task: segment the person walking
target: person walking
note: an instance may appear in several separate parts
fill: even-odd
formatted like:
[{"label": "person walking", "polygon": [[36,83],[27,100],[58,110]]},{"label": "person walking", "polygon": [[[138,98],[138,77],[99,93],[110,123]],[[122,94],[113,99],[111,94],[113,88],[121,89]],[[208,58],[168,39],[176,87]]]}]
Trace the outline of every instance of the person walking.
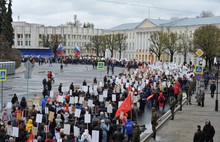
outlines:
[{"label": "person walking", "polygon": [[156,140],[156,128],[158,124],[157,119],[158,121],[158,115],[156,111],[156,108],[154,107],[152,107],[152,113],[151,122],[153,134],[152,138],[155,140]]},{"label": "person walking", "polygon": [[207,119],[203,128],[203,131],[205,135],[205,142],[213,142],[213,138],[215,134],[215,130],[213,126],[212,126],[210,121],[208,120]]},{"label": "person walking", "polygon": [[134,124],[134,123],[131,119],[129,115],[127,122],[126,121],[125,126],[127,137],[128,137],[127,142],[131,142],[130,141],[132,142],[133,138]]},{"label": "person walking", "polygon": [[210,85],[211,97],[212,99],[214,97],[215,89],[216,91],[216,86],[215,81],[212,81],[212,84]]},{"label": "person walking", "polygon": [[124,139],[124,135],[121,131],[121,127],[119,125],[117,128],[117,131],[115,131],[112,138],[113,142],[122,142]]},{"label": "person walking", "polygon": [[193,142],[205,142],[205,135],[203,131],[201,131],[201,126],[199,125],[197,125],[197,130],[194,135],[193,140]]},{"label": "person walking", "polygon": [[172,95],[172,97],[170,97],[169,105],[170,105],[171,116],[171,120],[174,120],[174,116],[175,104],[175,99]]}]

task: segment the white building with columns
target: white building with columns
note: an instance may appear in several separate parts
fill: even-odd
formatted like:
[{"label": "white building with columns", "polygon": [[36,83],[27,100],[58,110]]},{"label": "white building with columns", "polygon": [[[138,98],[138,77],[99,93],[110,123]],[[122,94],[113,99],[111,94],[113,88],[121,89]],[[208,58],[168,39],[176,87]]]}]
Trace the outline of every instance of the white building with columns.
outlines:
[{"label": "white building with columns", "polygon": [[[220,27],[220,16],[215,16],[217,17],[195,18],[188,18],[173,20],[151,19],[146,19],[140,22],[136,23],[130,23],[122,24],[106,31],[105,30],[105,34],[113,34],[122,33],[126,34],[128,38],[127,39],[126,43],[127,47],[127,50],[122,53],[122,58],[125,58],[129,60],[134,59],[140,60],[143,61],[157,61],[157,57],[149,51],[150,46],[151,44],[149,39],[152,32],[159,31],[164,30],[162,31],[166,31],[168,30],[174,32],[175,32],[180,35],[183,34],[187,34],[189,38],[193,39],[193,34],[195,30],[201,26],[211,24]],[[184,62],[184,58],[182,54],[176,53],[174,56],[174,62],[179,64]],[[198,62],[198,58],[193,54],[188,54],[187,58],[187,62],[191,61],[192,63],[196,63]],[[169,57],[165,54],[163,54],[161,58],[164,61],[169,61]],[[114,58],[118,59],[119,57],[119,53],[115,52],[114,54]],[[110,57],[110,55],[111,55],[109,51],[106,52],[106,57]]]}]

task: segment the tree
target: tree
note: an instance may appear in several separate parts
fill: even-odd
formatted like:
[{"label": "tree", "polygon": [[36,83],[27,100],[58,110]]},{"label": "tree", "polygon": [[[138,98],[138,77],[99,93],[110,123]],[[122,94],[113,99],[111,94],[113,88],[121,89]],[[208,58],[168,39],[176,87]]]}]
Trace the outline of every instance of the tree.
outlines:
[{"label": "tree", "polygon": [[107,34],[109,35],[104,35],[106,36],[107,48],[108,49],[109,49],[111,53],[111,57],[112,59],[114,55],[114,51],[116,50],[116,45],[117,41],[116,36],[115,34]]},{"label": "tree", "polygon": [[92,44],[92,49],[96,52],[96,56],[99,57],[99,55],[101,47],[102,40],[101,36],[97,35],[93,36],[90,38],[91,46]]},{"label": "tree", "polygon": [[212,17],[214,16],[214,15],[212,11],[207,11],[203,10],[198,17],[197,15],[197,18]]},{"label": "tree", "polygon": [[14,43],[14,30],[12,26],[13,19],[12,18],[12,7],[11,9],[12,5],[12,0],[9,0],[8,8],[7,15],[7,21],[6,19],[7,23],[7,30],[6,37],[9,43],[10,43],[10,48]]},{"label": "tree", "polygon": [[151,52],[157,56],[157,57],[159,61],[162,54],[163,54],[166,49],[164,45],[165,45],[165,33],[162,31],[155,31],[157,32],[153,32],[150,36],[150,39],[149,39],[151,42],[150,48],[150,52]]},{"label": "tree", "polygon": [[116,34],[116,48],[117,46],[116,51],[120,52],[119,53],[119,59],[120,61],[121,57],[122,52],[126,50],[127,48],[126,44],[125,44],[127,37],[125,34],[121,34],[120,33]]},{"label": "tree", "polygon": [[0,34],[5,36],[7,41],[9,42],[9,47],[11,47],[13,45],[14,41],[14,36],[12,24],[12,10],[11,8],[12,4],[11,0],[9,0],[8,9],[7,11],[6,4],[6,0],[0,0],[0,7],[1,11],[0,18]]},{"label": "tree", "polygon": [[107,47],[107,39],[105,35],[102,35],[101,38],[101,48],[102,56],[105,57],[105,55]]},{"label": "tree", "polygon": [[178,53],[181,53],[184,57],[184,63],[186,63],[186,59],[188,54],[191,52],[192,52],[192,44],[193,44],[191,39],[190,38],[187,34],[187,30],[188,31],[187,29],[184,34],[180,35],[179,37],[178,44],[179,42],[178,49]]},{"label": "tree", "polygon": [[220,30],[217,26],[211,25],[206,25],[204,26],[199,27],[201,28],[196,29],[194,33],[193,44],[195,48],[196,49],[200,49],[205,53],[201,56],[206,60],[206,66],[209,65],[209,69],[211,69],[212,63],[213,65],[214,57],[215,57],[219,54],[220,50]]},{"label": "tree", "polygon": [[45,47],[50,47],[49,36],[50,35],[43,35],[42,38],[42,46]]},{"label": "tree", "polygon": [[170,62],[173,62],[173,57],[175,53],[176,53],[178,49],[177,42],[178,38],[177,33],[171,32],[166,32],[168,33],[164,33],[165,37],[165,42],[164,40],[165,44],[165,48],[166,48],[165,52],[170,55]]}]

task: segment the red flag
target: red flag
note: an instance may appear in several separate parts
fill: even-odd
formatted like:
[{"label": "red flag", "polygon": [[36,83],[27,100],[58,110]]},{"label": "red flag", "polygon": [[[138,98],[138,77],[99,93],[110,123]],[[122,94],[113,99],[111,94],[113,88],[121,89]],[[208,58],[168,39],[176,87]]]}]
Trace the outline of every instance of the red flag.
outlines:
[{"label": "red flag", "polygon": [[131,108],[132,105],[131,100],[131,93],[129,93],[129,95],[127,97],[120,106],[116,112],[115,117],[115,118],[119,116],[121,112],[125,112],[124,113],[128,112]]},{"label": "red flag", "polygon": [[149,100],[155,95],[153,94],[149,96],[148,95],[147,100]]},{"label": "red flag", "polygon": [[132,88],[130,84],[129,84],[128,88],[128,92],[132,90]]},{"label": "red flag", "polygon": [[27,141],[28,142],[33,142],[33,134],[31,133]]}]

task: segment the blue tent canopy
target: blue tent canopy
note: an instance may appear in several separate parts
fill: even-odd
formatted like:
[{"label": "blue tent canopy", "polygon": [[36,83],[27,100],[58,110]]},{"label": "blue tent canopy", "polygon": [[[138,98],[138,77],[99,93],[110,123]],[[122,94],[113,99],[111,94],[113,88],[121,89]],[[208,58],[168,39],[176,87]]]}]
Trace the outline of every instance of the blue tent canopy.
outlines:
[{"label": "blue tent canopy", "polygon": [[54,55],[52,51],[53,50],[47,49],[19,49],[19,50],[23,56],[44,56],[45,57]]}]

